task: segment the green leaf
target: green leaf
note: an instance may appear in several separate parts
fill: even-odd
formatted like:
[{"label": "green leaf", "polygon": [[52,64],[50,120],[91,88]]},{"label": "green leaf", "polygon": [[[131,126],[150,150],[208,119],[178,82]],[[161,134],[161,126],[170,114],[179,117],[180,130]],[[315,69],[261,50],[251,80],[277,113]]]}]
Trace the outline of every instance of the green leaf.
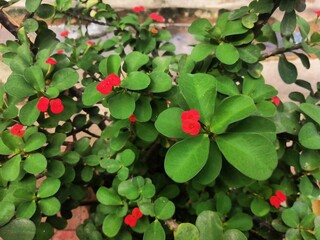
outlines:
[{"label": "green leaf", "polygon": [[158,219],[165,220],[169,219],[170,218],[174,215],[175,210],[175,206],[173,202],[164,197],[159,197],[154,203],[154,211],[155,215]]},{"label": "green leaf", "polygon": [[320,106],[309,103],[302,103],[300,106],[300,108],[303,112],[304,113],[309,117],[320,125]]},{"label": "green leaf", "polygon": [[6,240],[15,240],[19,239],[28,240],[33,240],[35,235],[36,230],[36,226],[35,225],[31,220],[25,219],[15,219],[11,221],[6,225],[1,228],[0,229],[0,237],[1,237]]},{"label": "green leaf", "polygon": [[15,152],[14,151],[14,150],[9,148],[9,147],[6,146],[1,138],[0,139],[0,155],[9,155]]},{"label": "green leaf", "polygon": [[32,87],[38,91],[39,91],[43,92],[45,87],[45,81],[44,76],[42,70],[39,66],[35,65],[34,65],[25,69],[24,74],[26,80]]},{"label": "green leaf", "polygon": [[316,170],[318,167],[318,159],[320,159],[320,152],[319,152],[315,150],[304,149],[300,156],[300,165],[303,170],[308,171]]},{"label": "green leaf", "polygon": [[225,38],[225,37],[230,36],[238,35],[243,34],[249,31],[248,30],[244,25],[243,25],[241,20],[235,20],[233,21],[227,21],[225,27],[224,26],[222,33],[221,31],[221,36]]},{"label": "green leaf", "polygon": [[51,82],[49,87],[54,87],[58,89],[59,89],[60,92],[70,88],[74,86],[78,81],[79,77],[78,73],[73,69],[71,68],[63,68],[54,73],[53,77],[52,78],[52,82]]},{"label": "green leaf", "polygon": [[223,233],[223,228],[221,220],[218,213],[212,212],[214,211],[208,211],[208,210],[200,213],[197,218],[195,223],[200,233],[200,240],[218,239],[222,239]]},{"label": "green leaf", "polygon": [[199,231],[197,227],[190,223],[182,223],[180,224],[179,224],[178,228],[175,234],[175,240],[187,240],[185,239],[192,240],[200,240],[200,235]]},{"label": "green leaf", "polygon": [[5,86],[5,91],[10,95],[15,97],[22,98],[28,97],[34,95],[36,92],[26,81],[23,76],[14,74],[11,74],[8,78],[4,86]]},{"label": "green leaf", "polygon": [[270,13],[272,10],[274,6],[273,0],[260,0],[258,1],[252,1],[249,6],[251,8],[256,12],[261,14],[266,13]]},{"label": "green leaf", "polygon": [[284,223],[288,226],[293,228],[297,228],[299,225],[299,221],[300,223],[299,217],[297,213],[293,208],[288,208],[290,209],[286,209],[282,212],[281,217]]},{"label": "green leaf", "polygon": [[85,106],[91,106],[103,99],[106,96],[102,94],[96,89],[96,86],[99,84],[96,82],[92,82],[94,83],[91,83],[85,87],[82,97],[82,101]]},{"label": "green leaf", "polygon": [[300,179],[299,188],[301,195],[308,196],[310,196],[312,193],[314,189],[314,187],[308,176],[302,176]]},{"label": "green leaf", "polygon": [[10,221],[15,214],[15,205],[13,203],[5,201],[1,201],[0,204],[0,210],[1,208],[0,215],[0,227],[1,227]]},{"label": "green leaf", "polygon": [[54,234],[54,229],[52,225],[50,223],[46,222],[42,222],[38,225],[37,226],[36,235],[36,239],[50,239]]},{"label": "green leaf", "polygon": [[135,186],[131,180],[127,180],[120,183],[118,187],[118,192],[120,195],[125,197],[130,200],[134,200],[138,198],[140,194],[140,190],[136,185]]},{"label": "green leaf", "polygon": [[118,195],[114,190],[110,188],[110,189],[107,188],[102,186],[102,187],[99,188],[96,195],[97,195],[97,197],[98,201],[105,205],[110,206],[108,205],[114,206],[118,206],[123,205],[121,198]]},{"label": "green leaf", "polygon": [[238,121],[250,116],[254,112],[256,111],[256,108],[252,98],[244,95],[236,95],[224,99],[219,105],[216,110],[211,122],[211,131],[217,134],[224,133],[230,124]]},{"label": "green leaf", "polygon": [[30,154],[26,159],[23,164],[23,169],[27,172],[33,174],[38,174],[42,172],[46,169],[47,165],[47,161],[43,154],[37,153],[33,153],[35,154]]},{"label": "green leaf", "polygon": [[134,51],[125,56],[125,63],[124,68],[127,72],[128,73],[135,71],[136,71],[149,62],[149,57],[145,54],[135,51]]},{"label": "green leaf", "polygon": [[169,91],[172,87],[172,80],[170,76],[166,73],[157,71],[153,71],[153,72],[149,74],[149,76],[151,80],[151,82],[148,88],[149,91],[155,93],[159,93]]},{"label": "green leaf", "polygon": [[256,197],[251,201],[250,208],[252,212],[255,216],[262,217],[268,214],[270,210],[270,206],[268,202],[267,202],[263,199]]},{"label": "green leaf", "polygon": [[288,61],[287,60],[285,56],[286,55],[281,55],[279,59],[278,66],[278,70],[280,75],[282,79],[285,83],[290,84],[294,83],[297,79],[297,70],[296,66]]},{"label": "green leaf", "polygon": [[121,119],[125,119],[129,118],[134,111],[135,107],[135,101],[133,97],[128,93],[120,93],[116,95],[111,97],[109,100],[109,107],[110,113],[114,118]]},{"label": "green leaf", "polygon": [[47,216],[52,216],[56,215],[59,211],[61,207],[61,204],[59,200],[55,197],[52,197],[48,198],[42,199],[38,201],[38,205],[43,214]]},{"label": "green leaf", "polygon": [[46,143],[47,139],[46,140],[46,135],[43,133],[37,132],[33,134],[27,139],[24,149],[25,152],[31,152],[40,148]]},{"label": "green leaf", "polygon": [[171,138],[183,138],[187,136],[187,134],[182,131],[182,128],[181,115],[183,111],[182,109],[175,107],[167,109],[160,113],[156,121],[155,122],[155,126],[158,131],[165,136]]},{"label": "green leaf", "polygon": [[119,232],[122,225],[123,219],[124,218],[118,217],[114,214],[110,214],[105,217],[102,226],[102,230],[104,234],[108,237],[115,237],[118,233]]},{"label": "green leaf", "polygon": [[33,125],[38,118],[40,114],[40,112],[37,108],[36,106],[38,102],[39,99],[37,98],[25,103],[20,110],[19,115],[20,122],[24,125],[29,126]]},{"label": "green leaf", "polygon": [[214,52],[216,48],[216,45],[214,45],[206,43],[199,43],[193,48],[190,56],[192,57],[190,58],[196,62],[202,61],[203,60]]},{"label": "green leaf", "polygon": [[212,26],[209,20],[202,18],[200,18],[192,22],[191,26],[188,28],[188,32],[195,35],[208,36],[208,33],[212,27]]},{"label": "green leaf", "polygon": [[299,132],[299,142],[305,147],[311,149],[320,149],[320,135],[314,123],[310,122],[309,122],[302,126],[302,127]]},{"label": "green leaf", "polygon": [[121,57],[118,55],[110,55],[110,56],[102,60],[99,64],[99,70],[105,77],[112,73],[118,75],[119,75],[119,73],[121,65]]},{"label": "green leaf", "polygon": [[186,139],[176,143],[170,148],[166,154],[164,165],[166,174],[175,181],[179,183],[186,182],[196,176],[204,166],[208,158],[210,142],[207,135],[198,135],[198,136]]},{"label": "green leaf", "polygon": [[216,211],[223,216],[228,214],[232,207],[232,203],[230,198],[225,193],[221,192],[220,192],[215,195],[216,209]]},{"label": "green leaf", "polygon": [[30,12],[35,12],[40,5],[40,4],[42,0],[26,0],[25,5],[27,11]]},{"label": "green leaf", "polygon": [[47,170],[47,175],[55,178],[59,178],[63,176],[65,172],[65,167],[62,161],[56,160],[52,160],[48,163]]},{"label": "green leaf", "polygon": [[226,231],[225,231],[223,235],[223,240],[247,240],[247,238],[240,230],[236,229],[230,229]]},{"label": "green leaf", "polygon": [[143,240],[165,240],[166,238],[165,232],[160,222],[157,219],[149,225],[143,236]]},{"label": "green leaf", "polygon": [[3,164],[1,169],[2,171],[2,178],[7,181],[13,181],[17,179],[20,173],[20,169],[21,157],[20,155],[17,155],[12,158],[8,160]]},{"label": "green leaf", "polygon": [[255,134],[230,133],[215,137],[219,148],[225,157],[227,161],[242,173],[247,176],[254,179],[259,180],[264,180],[270,177],[277,164],[277,157],[275,149],[271,141],[261,135]]},{"label": "green leaf", "polygon": [[37,197],[40,198],[45,198],[50,197],[57,193],[61,185],[61,183],[59,179],[51,177],[47,177],[46,179],[42,181],[40,187],[39,186]]},{"label": "green leaf", "polygon": [[148,87],[151,81],[148,75],[142,72],[134,71],[132,72],[130,72],[127,76],[121,83],[121,87],[126,88],[130,90],[140,90],[144,89]]},{"label": "green leaf", "polygon": [[200,119],[204,124],[208,125],[211,121],[212,117],[214,113],[216,97],[217,91],[216,80],[213,76],[206,74],[199,73],[192,75],[186,74],[182,74],[180,78],[178,79],[179,87],[183,96],[191,109],[195,109],[199,111],[200,115]]},{"label": "green leaf", "polygon": [[155,127],[153,123],[148,122],[144,123],[137,122],[136,125],[136,133],[139,138],[147,142],[152,142],[156,140],[159,134]]},{"label": "green leaf", "polygon": [[220,43],[216,49],[216,57],[223,63],[229,65],[231,65],[235,63],[239,60],[240,56],[239,52],[238,51],[232,44],[226,43]]},{"label": "green leaf", "polygon": [[[251,13],[247,15],[243,17],[242,16],[241,22],[243,26],[250,29],[254,27],[255,23],[258,21],[258,17],[256,13]],[[253,45],[252,45],[250,46],[255,46]]]},{"label": "green leaf", "polygon": [[254,63],[258,62],[261,55],[261,50],[258,46],[254,45],[249,45],[247,46],[238,48],[239,53],[240,57],[240,59],[244,61],[244,62],[251,63],[251,64]]},{"label": "green leaf", "polygon": [[308,37],[310,30],[310,26],[308,22],[309,21],[307,21],[303,18],[299,16],[297,16],[297,22],[299,27],[300,33],[303,38],[304,39],[308,38]]},{"label": "green leaf", "polygon": [[70,151],[66,152],[63,156],[63,160],[64,162],[72,165],[73,164],[77,164],[80,160],[81,156],[78,152],[74,151]]},{"label": "green leaf", "polygon": [[225,223],[225,227],[228,229],[237,229],[241,231],[246,231],[250,230],[253,226],[253,222],[251,216],[247,214],[243,213],[239,212],[241,213],[237,213],[233,216]]},{"label": "green leaf", "polygon": [[136,118],[138,122],[146,122],[150,120],[152,116],[152,107],[150,103],[150,100],[152,100],[148,97],[140,96],[140,97],[136,102],[136,107],[133,114]]},{"label": "green leaf", "polygon": [[217,81],[217,91],[223,94],[228,95],[237,95],[240,93],[238,88],[233,79],[228,77],[229,76],[222,75],[220,75],[216,77]]},{"label": "green leaf", "polygon": [[1,137],[2,139],[4,144],[8,147],[13,150],[22,149],[24,148],[24,142],[22,137],[20,137],[13,135],[7,130],[5,132],[4,130]]},{"label": "green leaf", "polygon": [[28,219],[32,217],[35,213],[37,208],[37,206],[35,202],[35,200],[31,201],[23,202],[17,207],[16,213],[16,217],[19,218],[28,218]]},{"label": "green leaf", "polygon": [[281,22],[280,28],[282,36],[286,36],[288,37],[292,35],[296,27],[297,21],[296,15],[295,11],[291,11],[289,12],[285,12],[285,13]]},{"label": "green leaf", "polygon": [[55,9],[54,6],[53,6],[49,4],[41,4],[38,8],[36,13],[37,13],[38,16],[43,19],[47,19],[52,18],[55,13]]},{"label": "green leaf", "polygon": [[29,18],[25,20],[23,24],[24,27],[27,33],[36,32],[36,30],[37,30],[39,26],[38,21],[32,18]]}]

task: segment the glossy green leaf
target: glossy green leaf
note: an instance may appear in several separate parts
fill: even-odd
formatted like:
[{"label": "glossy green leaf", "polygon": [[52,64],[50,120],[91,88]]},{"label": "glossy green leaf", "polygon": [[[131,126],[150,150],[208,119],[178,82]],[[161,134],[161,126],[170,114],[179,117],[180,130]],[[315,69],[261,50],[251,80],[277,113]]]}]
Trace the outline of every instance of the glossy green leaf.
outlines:
[{"label": "glossy green leaf", "polygon": [[211,211],[202,211],[198,216],[195,223],[200,233],[200,240],[217,239],[222,239],[223,233],[223,228],[221,220],[219,214],[215,212]]},{"label": "glossy green leaf", "polygon": [[40,198],[45,198],[50,197],[57,193],[61,185],[61,183],[59,179],[50,177],[47,177],[46,179],[42,181],[40,187],[39,187],[37,196]]},{"label": "glossy green leaf", "polygon": [[52,216],[58,213],[60,209],[61,205],[60,201],[55,197],[52,197],[48,198],[42,199],[38,201],[38,205],[43,214],[44,214],[47,216]]},{"label": "glossy green leaf", "polygon": [[227,215],[229,211],[230,211],[232,207],[232,203],[230,198],[229,197],[229,196],[222,192],[220,192],[215,195],[215,199],[216,211],[220,213],[222,216]]},{"label": "glossy green leaf", "polygon": [[[10,222],[6,225],[1,228],[0,229],[0,237],[1,237],[6,240],[15,240],[19,239],[28,240],[33,240],[35,235],[36,229],[36,227],[34,223],[30,220],[20,218],[22,219],[15,219]],[[16,230],[19,229],[19,231]]]},{"label": "glossy green leaf", "polygon": [[48,19],[52,17],[53,17],[54,13],[55,13],[55,9],[54,6],[53,6],[49,4],[41,4],[38,8],[36,12],[39,17],[44,19]]},{"label": "glossy green leaf", "polygon": [[135,186],[131,180],[127,180],[120,183],[118,187],[118,192],[120,195],[125,197],[130,200],[134,200],[138,198],[140,194],[140,190],[136,185]]},{"label": "glossy green leaf", "polygon": [[192,57],[190,58],[196,62],[202,61],[203,60],[214,52],[216,48],[216,45],[214,45],[206,43],[199,43],[193,48],[190,56]]},{"label": "glossy green leaf", "polygon": [[304,125],[301,127],[298,137],[299,135],[299,142],[305,147],[311,149],[320,149],[320,135],[314,123],[310,122],[309,122]]},{"label": "glossy green leaf", "polygon": [[22,149],[24,148],[24,144],[25,145],[22,137],[16,136],[10,133],[10,131],[6,130],[7,131],[3,131],[2,134],[1,138],[2,138],[4,144],[9,148],[13,150]]},{"label": "glossy green leaf", "polygon": [[133,97],[128,93],[121,93],[114,96],[109,99],[109,106],[110,114],[114,117],[118,119],[125,119],[129,118],[134,111],[135,107],[135,101]]},{"label": "glossy green leaf", "polygon": [[195,35],[207,36],[208,34],[208,33],[212,27],[212,26],[209,20],[202,18],[200,18],[192,22],[191,26],[189,27],[188,32]]},{"label": "glossy green leaf", "polygon": [[313,183],[310,180],[308,176],[303,176],[300,178],[299,189],[301,194],[305,196],[309,196],[313,194],[312,193],[314,189]]},{"label": "glossy green leaf", "polygon": [[320,159],[320,154],[318,151],[314,150],[304,149],[300,156],[300,165],[303,170],[309,171],[316,170],[318,167],[318,159]]},{"label": "glossy green leaf", "polygon": [[216,57],[223,63],[229,65],[231,65],[235,63],[239,60],[240,56],[239,52],[238,51],[232,44],[226,43],[221,43],[216,49]]},{"label": "glossy green leaf", "polygon": [[90,84],[85,87],[82,97],[82,101],[85,106],[91,106],[103,99],[105,95],[101,94],[96,88],[96,86],[99,84],[96,82],[94,82]]},{"label": "glossy green leaf", "polygon": [[148,142],[152,142],[156,140],[159,134],[159,133],[153,124],[149,122],[143,123],[137,122],[136,125],[136,133],[138,137],[144,141]]},{"label": "glossy green leaf", "polygon": [[284,82],[288,84],[294,83],[297,79],[297,70],[296,66],[288,61],[284,55],[281,55],[278,64],[278,70],[281,77]]},{"label": "glossy green leaf", "polygon": [[53,237],[55,231],[54,230],[53,226],[47,222],[42,222],[38,225],[37,226],[36,235],[36,239],[49,239]]},{"label": "glossy green leaf", "polygon": [[247,238],[240,230],[236,229],[230,229],[226,231],[225,231],[223,235],[223,240],[247,240]]},{"label": "glossy green leaf", "polygon": [[141,96],[136,102],[136,107],[133,114],[136,118],[138,122],[146,122],[150,120],[152,116],[152,107],[150,101],[151,99],[148,97]]},{"label": "glossy green leaf", "polygon": [[121,86],[130,90],[140,90],[144,89],[148,87],[151,81],[148,75],[142,72],[135,71],[131,71],[127,76],[121,83]]},{"label": "glossy green leaf", "polygon": [[45,87],[45,81],[44,76],[42,70],[39,66],[35,65],[34,65],[25,69],[24,74],[26,80],[32,87],[38,91],[39,91],[43,92]]},{"label": "glossy green leaf", "polygon": [[288,208],[290,209],[286,209],[282,212],[281,217],[284,223],[288,226],[293,228],[297,228],[300,222],[299,217],[297,213],[293,208]]},{"label": "glossy green leaf", "polygon": [[211,131],[217,134],[222,133],[227,129],[230,124],[238,121],[250,116],[253,112],[257,111],[253,101],[250,97],[243,95],[236,95],[224,99],[219,105],[216,110],[211,122]]},{"label": "glossy green leaf", "polygon": [[[242,16],[241,22],[243,26],[249,29],[253,28],[255,24],[258,20],[258,15],[254,13],[251,13],[247,15],[243,17]],[[250,45],[253,46],[255,45]]]},{"label": "glossy green leaf", "polygon": [[260,60],[259,59],[261,54],[261,50],[258,46],[254,45],[249,45],[247,46],[238,48],[240,59],[244,61],[244,62],[251,63],[255,63]]},{"label": "glossy green leaf", "polygon": [[122,205],[122,201],[120,197],[118,195],[113,189],[109,189],[103,186],[99,188],[97,192],[97,197],[98,201],[105,205],[117,206]]},{"label": "glossy green leaf", "polygon": [[187,136],[187,134],[182,131],[182,128],[181,115],[183,111],[182,109],[175,107],[167,109],[160,113],[156,121],[155,122],[155,126],[158,131],[162,134],[167,137],[174,138],[183,138]]},{"label": "glossy green leaf", "polygon": [[23,98],[34,95],[36,93],[35,89],[32,88],[26,81],[23,76],[14,74],[11,74],[8,78],[4,86],[5,86],[5,90],[9,95],[20,98]]},{"label": "glossy green leaf", "polygon": [[25,5],[27,11],[30,12],[35,12],[40,5],[40,4],[42,0],[26,0]]},{"label": "glossy green leaf", "polygon": [[253,226],[253,221],[250,215],[243,213],[239,212],[241,213],[237,213],[233,216],[225,223],[225,227],[228,229],[237,229],[241,231],[246,231],[250,230]]},{"label": "glossy green leaf", "polygon": [[40,114],[40,112],[37,108],[36,106],[37,104],[39,99],[38,98],[30,101],[23,105],[21,109],[20,108],[19,116],[20,122],[24,125],[29,126],[33,125],[38,118]]},{"label": "glossy green leaf", "polygon": [[47,171],[47,175],[56,178],[60,178],[65,172],[65,167],[62,161],[56,160],[52,160],[48,162]]},{"label": "glossy green leaf", "polygon": [[74,69],[70,68],[64,68],[60,70],[59,70],[53,75],[52,80],[50,84],[50,87],[54,87],[58,89],[61,91],[68,89],[72,87],[78,82],[79,76],[77,72]]},{"label": "glossy green leaf", "polygon": [[172,87],[172,80],[170,76],[166,73],[158,71],[153,71],[149,76],[151,80],[151,82],[148,88],[149,91],[155,93],[159,93],[169,91]]},{"label": "glossy green leaf", "polygon": [[197,227],[194,225],[190,223],[182,223],[180,224],[179,224],[178,228],[175,234],[175,240],[187,240],[185,239],[192,240],[200,240],[200,233]]},{"label": "glossy green leaf", "polygon": [[224,27],[222,33],[221,31],[221,36],[224,37],[238,35],[246,33],[248,30],[248,28],[244,27],[241,20],[236,20],[232,21],[227,21],[225,26]]},{"label": "glossy green leaf", "polygon": [[227,76],[223,75],[216,77],[217,81],[217,91],[223,94],[228,95],[237,95],[239,94],[239,90],[237,86],[233,80]]},{"label": "glossy green leaf", "polygon": [[10,221],[15,214],[15,205],[13,203],[5,201],[1,201],[0,204],[0,210],[1,208],[0,215],[0,227],[4,225]]},{"label": "glossy green leaf", "polygon": [[143,236],[143,240],[164,240],[166,239],[166,235],[164,230],[160,222],[157,219],[149,225]]},{"label": "glossy green leaf", "polygon": [[289,12],[285,12],[285,13],[281,22],[280,28],[281,32],[281,34],[288,37],[288,36],[292,35],[296,27],[297,21],[296,15],[295,11],[291,11]]},{"label": "glossy green leaf", "polygon": [[119,232],[122,225],[123,219],[123,218],[118,217],[114,214],[110,214],[105,217],[102,226],[102,230],[104,234],[108,237],[115,237],[118,233]]},{"label": "glossy green leaf", "polygon": [[112,73],[118,75],[119,75],[119,71],[121,66],[121,59],[119,55],[111,55],[101,61],[99,64],[99,70],[105,77]]},{"label": "glossy green leaf", "polygon": [[175,206],[173,202],[164,197],[160,197],[154,201],[154,211],[155,215],[158,219],[165,220],[166,220],[172,217],[175,211]]},{"label": "glossy green leaf", "polygon": [[19,218],[30,218],[35,214],[37,207],[35,200],[31,201],[23,202],[22,203],[18,205],[16,212],[16,217]]},{"label": "glossy green leaf", "polygon": [[45,134],[40,132],[37,132],[33,134],[27,139],[24,149],[25,152],[31,152],[40,148],[45,144],[47,139]]},{"label": "glossy green leaf", "polygon": [[134,51],[125,56],[125,64],[124,68],[127,72],[128,73],[135,71],[136,71],[149,62],[149,57],[146,55],[142,53],[135,51]]},{"label": "glossy green leaf", "polygon": [[7,181],[13,181],[17,179],[20,173],[20,169],[21,157],[20,155],[17,155],[8,160],[3,164],[1,168],[2,172],[2,178]]},{"label": "glossy green leaf", "polygon": [[320,106],[309,103],[302,103],[300,106],[300,108],[303,112],[304,113],[309,117],[320,125]]},{"label": "glossy green leaf", "polygon": [[185,182],[191,179],[198,174],[205,164],[208,158],[209,152],[209,145],[210,143],[208,137],[205,135],[198,135],[198,136],[186,139],[176,143],[170,148],[166,154],[164,165],[166,174],[175,181],[180,183]]},{"label": "glossy green leaf", "polygon": [[204,124],[208,125],[211,121],[212,117],[214,113],[215,104],[217,91],[216,83],[216,79],[212,76],[207,74],[198,73],[193,75],[183,74],[181,76],[178,80],[180,89],[183,96],[188,104],[191,110],[192,109],[198,110],[200,114],[200,119]]},{"label": "glossy green leaf", "polygon": [[250,208],[252,212],[255,216],[262,217],[268,214],[270,210],[270,204],[268,202],[261,198],[256,197],[251,201]]},{"label": "glossy green leaf", "polygon": [[216,140],[219,148],[225,157],[227,161],[242,173],[247,176],[254,179],[259,180],[264,180],[270,177],[277,164],[277,157],[275,149],[271,141],[261,135],[255,134],[229,133],[217,137]]},{"label": "glossy green leaf", "polygon": [[46,169],[47,165],[47,161],[43,154],[37,153],[33,153],[35,154],[30,154],[25,160],[23,164],[23,169],[27,172],[33,174],[38,174],[42,172]]}]

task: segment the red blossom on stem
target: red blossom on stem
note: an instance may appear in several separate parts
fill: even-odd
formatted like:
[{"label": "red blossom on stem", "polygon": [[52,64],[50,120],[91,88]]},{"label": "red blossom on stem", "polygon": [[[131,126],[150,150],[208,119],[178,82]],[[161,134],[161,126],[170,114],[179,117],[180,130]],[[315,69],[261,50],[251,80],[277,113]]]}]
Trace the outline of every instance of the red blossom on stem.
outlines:
[{"label": "red blossom on stem", "polygon": [[38,110],[41,112],[46,112],[48,109],[50,100],[49,99],[45,97],[41,97],[38,102],[37,105]]},{"label": "red blossom on stem", "polygon": [[269,200],[270,204],[276,208],[279,208],[281,204],[285,202],[287,199],[286,195],[280,190],[277,190],[275,194],[276,195],[271,196]]},{"label": "red blossom on stem", "polygon": [[318,18],[320,15],[320,10],[316,10],[315,12]]},{"label": "red blossom on stem", "polygon": [[25,133],[24,126],[20,124],[15,124],[15,126],[14,124],[10,130],[10,133],[13,135],[20,137],[22,137]]},{"label": "red blossom on stem", "polygon": [[121,82],[121,81],[120,77],[114,74],[110,74],[102,81],[96,86],[96,89],[102,94],[108,94],[112,91],[112,87],[115,86],[119,86]]},{"label": "red blossom on stem", "polygon": [[143,217],[143,214],[140,209],[136,207],[136,208],[133,209],[131,214],[127,215],[124,219],[124,223],[129,226],[132,227],[136,226],[138,220]]},{"label": "red blossom on stem", "polygon": [[94,43],[93,41],[87,41],[86,43],[91,46],[95,44]]},{"label": "red blossom on stem", "polygon": [[53,65],[57,64],[57,61],[52,58],[49,57],[46,61],[47,64]]},{"label": "red blossom on stem", "polygon": [[133,12],[137,13],[142,12],[146,11],[144,10],[146,9],[142,6],[136,6],[133,8]]},{"label": "red blossom on stem", "polygon": [[279,106],[281,102],[279,98],[276,96],[275,96],[271,98],[271,100],[275,105],[277,108]]},{"label": "red blossom on stem", "polygon": [[68,36],[70,32],[67,30],[60,33],[61,38],[62,37],[67,37]]},{"label": "red blossom on stem", "polygon": [[165,20],[163,16],[159,15],[155,12],[154,12],[150,14],[149,17],[151,19],[157,22],[164,22]]},{"label": "red blossom on stem", "polygon": [[65,52],[64,51],[63,49],[59,49],[58,51],[57,49],[57,54],[61,54]]},{"label": "red blossom on stem", "polygon": [[58,99],[54,99],[50,101],[50,109],[53,114],[57,114],[61,113],[64,109],[63,103],[62,103],[61,99],[57,98]]},{"label": "red blossom on stem", "polygon": [[129,117],[129,121],[133,123],[137,121],[135,116],[133,114]]},{"label": "red blossom on stem", "polygon": [[196,110],[190,110],[188,111],[184,111],[181,115],[182,126],[182,130],[187,133],[194,136],[199,134],[201,127],[200,123],[198,122],[200,119],[200,115],[198,111]]},{"label": "red blossom on stem", "polygon": [[113,74],[108,75],[105,79],[107,81],[108,81],[111,86],[119,86],[121,82],[121,81],[120,77],[115,74],[111,73]]}]

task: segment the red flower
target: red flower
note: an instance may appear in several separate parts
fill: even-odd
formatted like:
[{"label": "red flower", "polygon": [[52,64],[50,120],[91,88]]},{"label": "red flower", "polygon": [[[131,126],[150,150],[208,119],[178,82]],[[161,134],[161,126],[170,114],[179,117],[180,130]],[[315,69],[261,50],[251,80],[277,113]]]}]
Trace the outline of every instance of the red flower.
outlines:
[{"label": "red flower", "polygon": [[182,123],[183,122],[188,120],[192,121],[196,121],[200,120],[200,115],[198,111],[196,110],[187,110],[189,111],[184,111],[181,116]]},{"label": "red flower", "polygon": [[68,36],[70,32],[66,30],[66,31],[61,32],[60,35],[62,37],[67,37]]},{"label": "red flower", "polygon": [[194,136],[198,135],[200,131],[201,127],[200,123],[196,121],[186,121],[182,122],[182,130],[187,133]]},{"label": "red flower", "polygon": [[61,99],[57,98],[58,99],[54,99],[50,101],[50,107],[51,111],[53,114],[57,114],[61,113],[64,109],[64,107],[62,103]]},{"label": "red flower", "polygon": [[271,196],[269,200],[270,204],[276,208],[279,208],[281,203],[285,202],[287,199],[286,195],[280,190],[277,190],[275,194],[276,195]]},{"label": "red flower", "polygon": [[136,226],[137,222],[138,219],[134,216],[130,214],[131,215],[127,215],[124,219],[124,223],[129,226],[132,227]]},{"label": "red flower", "polygon": [[145,8],[142,6],[137,6],[133,8],[133,12],[137,13],[145,11]]},{"label": "red flower", "polygon": [[64,51],[63,49],[59,49],[58,51],[57,49],[57,54],[61,54],[65,52]]},{"label": "red flower", "polygon": [[136,209],[135,207],[132,211],[132,217],[133,215],[136,219],[140,219],[143,215],[143,214],[140,209],[136,207]]},{"label": "red flower", "polygon": [[37,105],[38,110],[41,112],[46,112],[49,106],[50,99],[49,101],[49,99],[45,97],[41,97],[38,102]]},{"label": "red flower", "polygon": [[315,12],[318,18],[320,15],[320,10],[316,10]]},{"label": "red flower", "polygon": [[24,126],[20,124],[15,124],[15,126],[14,124],[10,130],[10,133],[13,135],[20,137],[21,137],[25,134],[25,130],[23,130],[23,128]]},{"label": "red flower", "polygon": [[96,87],[97,90],[102,94],[108,94],[112,91],[112,87],[108,81],[104,80],[105,81],[100,82]]},{"label": "red flower", "polygon": [[150,31],[152,32],[150,33],[157,34],[158,32],[158,30],[154,28],[153,27]]},{"label": "red flower", "polygon": [[275,105],[276,106],[278,107],[279,106],[281,101],[280,100],[277,96],[273,97],[272,96],[271,100]]},{"label": "red flower", "polygon": [[91,46],[95,44],[94,43],[93,41],[87,41],[86,43]]},{"label": "red flower", "polygon": [[280,190],[277,190],[275,194],[276,196],[276,198],[277,196],[281,203],[282,202],[283,202],[287,200],[287,198],[285,194]]},{"label": "red flower", "polygon": [[129,118],[130,122],[134,123],[135,122],[137,121],[135,116],[132,114]]},{"label": "red flower", "polygon": [[154,12],[150,14],[149,17],[151,19],[157,22],[164,22],[164,20],[165,20],[163,16],[159,15],[155,12]]},{"label": "red flower", "polygon": [[108,81],[111,86],[119,86],[121,82],[121,81],[120,77],[115,74],[111,73],[113,74],[109,74],[105,79],[107,81]]},{"label": "red flower", "polygon": [[53,65],[57,64],[57,61],[52,58],[49,57],[46,61],[47,64],[49,64]]}]

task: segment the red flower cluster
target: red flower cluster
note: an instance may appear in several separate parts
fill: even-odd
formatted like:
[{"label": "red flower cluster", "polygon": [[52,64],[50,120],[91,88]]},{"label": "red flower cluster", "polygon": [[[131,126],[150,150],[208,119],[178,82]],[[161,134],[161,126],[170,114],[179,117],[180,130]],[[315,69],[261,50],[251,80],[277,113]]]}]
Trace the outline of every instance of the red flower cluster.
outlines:
[{"label": "red flower cluster", "polygon": [[102,94],[108,94],[112,91],[112,87],[115,86],[119,86],[121,82],[120,77],[114,74],[110,74],[102,81],[96,86],[96,89]]},{"label": "red flower cluster", "polygon": [[61,32],[60,35],[62,37],[67,37],[68,36],[70,32],[66,30],[66,31]]},{"label": "red flower cluster", "polygon": [[57,64],[57,61],[52,58],[49,57],[46,61],[47,64],[53,65]]},{"label": "red flower cluster", "polygon": [[146,11],[144,10],[146,9],[142,6],[136,6],[133,8],[133,12],[137,13],[142,12]]},{"label": "red flower cluster", "polygon": [[60,98],[49,100],[49,99],[45,97],[41,97],[38,102],[37,105],[38,110],[41,112],[46,112],[48,109],[50,104],[50,109],[53,114],[57,114],[61,113],[64,109],[63,103],[62,102]]},{"label": "red flower cluster", "polygon": [[276,208],[279,208],[281,203],[285,202],[287,198],[285,194],[280,190],[277,190],[275,194],[276,195],[271,196],[269,200],[270,204]]},{"label": "red flower cluster", "polygon": [[272,96],[271,100],[275,105],[276,106],[278,107],[279,106],[281,101],[280,100],[277,96],[273,97]]},{"label": "red flower cluster", "polygon": [[13,135],[20,137],[22,137],[25,133],[24,126],[20,124],[15,124],[15,126],[14,124],[10,130],[10,133]]},{"label": "red flower cluster", "polygon": [[151,19],[157,22],[164,22],[165,20],[163,16],[159,15],[155,12],[154,12],[150,14],[149,17]]},{"label": "red flower cluster", "polygon": [[136,117],[132,114],[129,118],[130,122],[134,123],[135,122],[137,121]]},{"label": "red flower cluster", "polygon": [[140,219],[143,215],[143,214],[140,210],[139,208],[134,208],[132,211],[132,213],[128,215],[124,218],[124,223],[129,226],[132,227],[136,226],[138,219]]},{"label": "red flower cluster", "polygon": [[182,124],[182,130],[187,133],[194,136],[198,134],[199,134],[201,127],[200,123],[198,122],[200,119],[200,115],[198,111],[196,110],[191,110],[187,111],[184,111],[181,116]]}]

